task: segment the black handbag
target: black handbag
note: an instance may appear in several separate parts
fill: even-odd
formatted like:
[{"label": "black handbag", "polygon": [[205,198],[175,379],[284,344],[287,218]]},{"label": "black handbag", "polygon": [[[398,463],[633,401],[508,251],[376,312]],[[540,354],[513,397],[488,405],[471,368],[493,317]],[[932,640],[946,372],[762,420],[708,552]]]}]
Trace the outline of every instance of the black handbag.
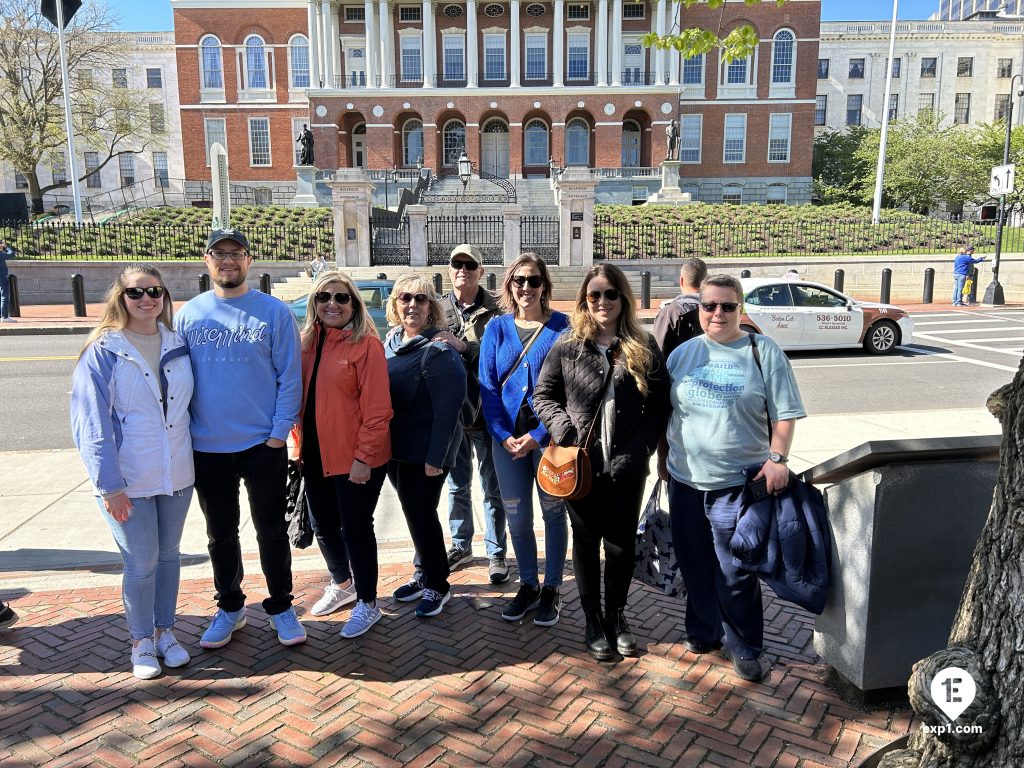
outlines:
[{"label": "black handbag", "polygon": [[309,547],[313,541],[314,535],[305,498],[304,481],[298,462],[294,460],[288,460],[287,481],[286,516],[288,535],[292,547],[299,549],[304,549]]}]

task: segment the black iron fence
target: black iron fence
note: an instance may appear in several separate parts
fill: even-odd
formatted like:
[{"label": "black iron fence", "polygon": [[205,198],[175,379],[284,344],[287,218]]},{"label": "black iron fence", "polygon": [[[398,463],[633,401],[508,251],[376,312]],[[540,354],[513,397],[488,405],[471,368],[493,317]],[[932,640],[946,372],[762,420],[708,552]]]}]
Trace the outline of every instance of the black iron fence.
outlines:
[{"label": "black iron fence", "polygon": [[504,262],[504,225],[502,216],[488,216],[432,216],[427,218],[428,263],[432,265],[446,264],[449,260],[451,250],[458,244],[469,243],[480,247],[484,264],[499,265]]},{"label": "black iron fence", "polygon": [[542,257],[549,266],[554,266],[559,264],[560,221],[558,217],[523,216],[520,220],[520,244],[522,252],[533,252]]},{"label": "black iron fence", "polygon": [[[866,221],[822,221],[810,222],[788,221],[753,223],[711,223],[621,222],[604,215],[594,215],[594,258],[607,260],[700,257],[760,257],[841,255],[845,254],[884,255],[955,253],[961,245],[970,244],[983,252],[994,245],[995,227],[977,223],[944,221],[935,219],[882,221],[878,226]],[[1003,251],[1018,252],[1024,247],[1024,228],[1005,228]]]},{"label": "black iron fence", "polygon": [[[84,224],[46,222],[40,224],[0,223],[0,238],[11,243],[20,257],[54,260],[71,260],[90,259],[124,261],[178,259],[201,259],[210,227],[206,224],[171,224],[163,225],[126,223]],[[316,224],[250,225],[245,228],[254,258],[265,260],[286,260],[309,261],[318,253],[329,259],[334,252],[333,232],[331,221]]]},{"label": "black iron fence", "polygon": [[375,215],[370,221],[371,236],[370,240],[371,264],[376,265],[410,265],[409,233],[408,217],[398,218],[396,213],[388,212],[384,220],[378,218],[375,210]]}]

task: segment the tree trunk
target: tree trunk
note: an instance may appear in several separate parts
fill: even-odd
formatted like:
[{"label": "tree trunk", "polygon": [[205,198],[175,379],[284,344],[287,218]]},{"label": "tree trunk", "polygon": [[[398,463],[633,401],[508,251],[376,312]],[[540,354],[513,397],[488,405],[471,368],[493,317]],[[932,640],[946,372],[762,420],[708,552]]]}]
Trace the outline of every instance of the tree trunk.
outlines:
[{"label": "tree trunk", "polygon": [[41,214],[45,211],[43,199],[43,194],[40,187],[36,170],[34,168],[24,174],[29,186],[29,193],[31,201],[31,214],[36,215]]},{"label": "tree trunk", "polygon": [[910,749],[890,754],[880,764],[882,768],[1006,768],[1024,765],[1024,439],[1024,360],[1013,381],[990,395],[987,406],[1002,424],[1003,434],[998,475],[990,513],[978,542],[965,591],[950,634],[949,647],[916,664],[908,687],[911,703],[924,725],[942,725],[951,722],[934,704],[928,692],[934,675],[947,666],[966,668],[978,685],[975,701],[954,721],[956,726],[981,725],[982,734],[943,734],[939,736],[921,729],[910,738]]}]

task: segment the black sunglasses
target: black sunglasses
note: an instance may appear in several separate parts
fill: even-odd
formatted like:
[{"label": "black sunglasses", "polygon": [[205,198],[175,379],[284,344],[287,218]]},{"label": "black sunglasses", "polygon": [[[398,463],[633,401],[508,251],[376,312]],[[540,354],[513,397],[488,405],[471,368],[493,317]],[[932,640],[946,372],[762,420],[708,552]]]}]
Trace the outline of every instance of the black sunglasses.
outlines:
[{"label": "black sunglasses", "polygon": [[166,290],[163,286],[152,286],[147,288],[135,287],[124,288],[124,295],[133,300],[140,300],[144,294],[154,299],[160,298],[165,294]]},{"label": "black sunglasses", "polygon": [[739,306],[739,302],[700,302],[700,306],[702,310],[709,313],[714,313],[720,306],[724,313],[731,313],[736,311]]},{"label": "black sunglasses", "polygon": [[450,267],[456,272],[462,269],[469,271],[476,271],[480,265],[473,261],[469,261],[452,259],[450,262]]},{"label": "black sunglasses", "polygon": [[397,299],[404,304],[410,304],[414,301],[421,304],[425,304],[429,302],[429,297],[423,293],[418,293],[414,294],[410,292],[402,292],[397,295]]},{"label": "black sunglasses", "polygon": [[351,294],[347,292],[332,293],[325,291],[314,293],[314,297],[317,303],[324,304],[328,303],[333,298],[336,304],[340,305],[344,305],[349,303],[351,299]]},{"label": "black sunglasses", "polygon": [[529,276],[515,276],[511,278],[511,282],[512,282],[521,288],[526,285],[532,288],[540,288],[545,283],[542,275],[531,275]]},{"label": "black sunglasses", "polygon": [[602,296],[609,301],[616,301],[620,299],[621,294],[619,290],[615,288],[609,288],[602,291],[590,291],[585,295],[589,303],[596,304]]}]

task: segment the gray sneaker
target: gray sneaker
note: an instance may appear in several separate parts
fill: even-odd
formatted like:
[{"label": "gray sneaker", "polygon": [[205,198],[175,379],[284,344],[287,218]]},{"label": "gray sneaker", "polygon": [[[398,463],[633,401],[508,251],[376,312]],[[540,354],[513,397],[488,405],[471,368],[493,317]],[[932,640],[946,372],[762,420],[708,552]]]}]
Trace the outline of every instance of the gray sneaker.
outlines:
[{"label": "gray sneaker", "polygon": [[503,555],[497,555],[490,558],[489,568],[488,569],[489,579],[492,584],[501,584],[509,581],[509,568]]}]

